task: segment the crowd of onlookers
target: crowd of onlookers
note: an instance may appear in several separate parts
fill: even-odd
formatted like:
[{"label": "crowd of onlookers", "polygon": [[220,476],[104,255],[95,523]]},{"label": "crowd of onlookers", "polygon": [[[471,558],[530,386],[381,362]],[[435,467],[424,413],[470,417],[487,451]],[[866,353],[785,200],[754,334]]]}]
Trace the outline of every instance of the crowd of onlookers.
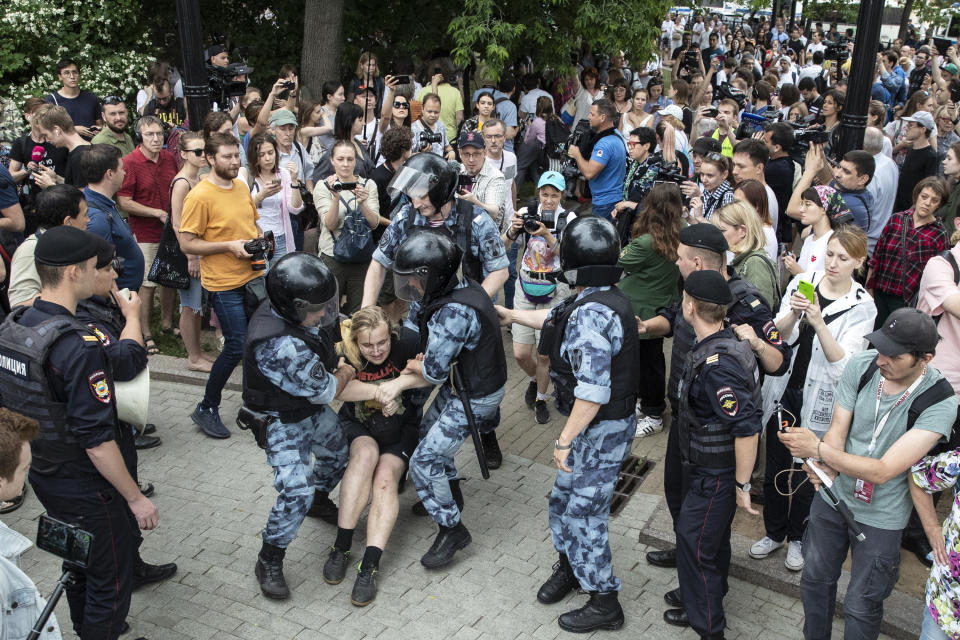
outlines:
[{"label": "crowd of onlookers", "polygon": [[[536,309],[556,305],[566,288],[557,283],[559,239],[568,221],[587,212],[614,220],[622,241],[623,289],[641,320],[679,299],[678,230],[687,223],[710,222],[727,238],[729,268],[756,288],[794,354],[786,375],[764,379],[765,416],[776,431],[779,408],[822,437],[831,424],[835,388],[849,358],[867,347],[865,336],[901,307],[915,307],[938,318],[941,339],[932,362],[960,394],[960,251],[955,246],[960,195],[959,60],[954,45],[939,51],[932,41],[896,40],[877,56],[864,146],[839,156],[834,144],[844,105],[855,34],[817,23],[785,26],[783,19],[725,22],[715,15],[669,16],[662,23],[659,51],[633,65],[622,51],[603,55],[582,47],[574,73],[545,77],[530,59],[519,60],[496,81],[482,71],[470,87],[449,58],[394,61],[388,75],[375,54],[364,53],[348,77],[304,90],[292,65],[283,65],[274,84],[264,90],[251,86],[190,124],[179,70],[164,62],[153,64],[137,96],[95,96],[82,88],[84,70],[68,58],[56,64],[61,86],[0,112],[0,247],[5,309],[32,303],[41,288],[32,256],[38,234],[62,224],[88,229],[116,246],[117,287],[140,292],[144,344],[151,355],[159,352],[153,332],[180,336],[190,369],[211,373],[195,422],[212,438],[231,435],[217,414],[221,390],[243,351],[235,326],[244,321],[243,289],[254,271],[295,250],[318,254],[337,278],[345,315],[361,308],[372,251],[400,202],[390,181],[410,156],[429,151],[461,164],[462,198],[496,223],[510,263],[503,293],[507,307]],[[814,495],[810,484],[783,491],[779,473],[795,465],[777,437],[765,437],[762,478],[765,534],[749,551],[758,560],[785,546],[787,569],[803,570],[803,527]],[[960,606],[954,605],[956,513],[945,544],[925,504],[903,532],[903,546],[934,567],[927,596],[931,614],[948,638],[960,638]],[[644,334],[636,437],[652,436],[664,429],[666,367],[662,339]],[[513,354],[529,380],[525,400],[539,423],[549,422],[547,362],[535,352],[535,333],[513,327]],[[913,486],[940,492],[956,481],[955,453],[918,463]],[[406,306],[386,285],[376,299],[394,320],[402,319]],[[223,68],[230,62],[223,46],[208,48],[206,64]],[[203,322],[215,329],[221,357],[201,344]],[[262,261],[247,241],[273,235]],[[229,220],[252,201],[257,220]],[[154,435],[137,433],[141,449],[160,444]]]}]

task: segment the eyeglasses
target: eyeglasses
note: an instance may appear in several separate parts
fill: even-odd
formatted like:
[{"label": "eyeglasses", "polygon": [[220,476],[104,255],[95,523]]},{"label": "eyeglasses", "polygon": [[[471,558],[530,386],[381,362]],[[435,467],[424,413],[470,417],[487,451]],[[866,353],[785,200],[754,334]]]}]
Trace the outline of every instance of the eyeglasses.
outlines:
[{"label": "eyeglasses", "polygon": [[406,102],[395,101],[394,103],[393,101],[393,107],[399,109],[409,109],[409,104]]},{"label": "eyeglasses", "polygon": [[186,153],[191,153],[195,155],[197,158],[202,157],[204,153],[204,149],[202,148],[198,148],[194,149],[186,149],[182,151]]},{"label": "eyeglasses", "polygon": [[628,141],[627,143],[627,147],[631,148],[636,146],[640,144],[638,141]]},{"label": "eyeglasses", "polygon": [[115,105],[124,104],[124,101],[122,97],[112,95],[107,97],[102,100],[104,105]]},{"label": "eyeglasses", "polygon": [[79,71],[77,70],[63,70],[59,73],[62,75],[71,76],[79,76]]},{"label": "eyeglasses", "polygon": [[163,131],[149,131],[147,132],[142,132],[140,137],[147,138],[163,138]]},{"label": "eyeglasses", "polygon": [[485,140],[501,140],[505,139],[505,135],[503,134],[484,134],[484,136],[483,136]]}]

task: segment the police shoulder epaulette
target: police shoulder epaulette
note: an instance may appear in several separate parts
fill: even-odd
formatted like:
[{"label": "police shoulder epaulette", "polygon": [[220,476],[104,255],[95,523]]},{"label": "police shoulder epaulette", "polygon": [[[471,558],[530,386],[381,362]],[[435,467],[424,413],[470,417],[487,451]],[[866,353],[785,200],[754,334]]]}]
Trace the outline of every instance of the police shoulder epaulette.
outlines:
[{"label": "police shoulder epaulette", "polygon": [[99,342],[99,340],[96,336],[88,334],[81,334],[81,338],[86,342],[100,343]]},{"label": "police shoulder epaulette", "polygon": [[719,358],[719,354],[718,353],[710,356],[705,360],[705,364],[714,364],[718,362]]}]

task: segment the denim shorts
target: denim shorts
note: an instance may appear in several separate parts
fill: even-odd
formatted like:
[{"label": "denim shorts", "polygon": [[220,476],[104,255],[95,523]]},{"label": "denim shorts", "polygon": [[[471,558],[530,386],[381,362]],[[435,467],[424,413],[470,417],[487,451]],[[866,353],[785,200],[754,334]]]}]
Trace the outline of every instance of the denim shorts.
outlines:
[{"label": "denim shorts", "polygon": [[190,285],[188,289],[183,289],[179,290],[180,301],[180,305],[179,309],[181,314],[187,308],[198,314],[202,312],[202,296],[203,290],[199,278],[190,278]]}]

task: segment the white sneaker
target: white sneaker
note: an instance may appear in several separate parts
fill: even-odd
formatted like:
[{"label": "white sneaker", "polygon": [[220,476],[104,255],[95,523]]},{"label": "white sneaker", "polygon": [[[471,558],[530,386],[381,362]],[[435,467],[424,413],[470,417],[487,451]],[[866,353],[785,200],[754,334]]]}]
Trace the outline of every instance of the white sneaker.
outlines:
[{"label": "white sneaker", "polygon": [[646,414],[643,412],[640,399],[636,404],[635,412],[636,418],[639,421],[646,417]]},{"label": "white sneaker", "polygon": [[802,553],[802,542],[798,540],[796,541],[790,541],[788,547],[787,555],[784,563],[787,569],[794,571],[801,571],[804,566],[804,559]]},{"label": "white sneaker", "polygon": [[777,542],[766,536],[752,545],[749,550],[748,554],[751,558],[758,559],[764,559],[772,552],[784,546],[785,542]]},{"label": "white sneaker", "polygon": [[641,438],[661,432],[663,429],[663,424],[662,417],[648,416],[645,415],[643,418],[638,420],[635,437]]}]

